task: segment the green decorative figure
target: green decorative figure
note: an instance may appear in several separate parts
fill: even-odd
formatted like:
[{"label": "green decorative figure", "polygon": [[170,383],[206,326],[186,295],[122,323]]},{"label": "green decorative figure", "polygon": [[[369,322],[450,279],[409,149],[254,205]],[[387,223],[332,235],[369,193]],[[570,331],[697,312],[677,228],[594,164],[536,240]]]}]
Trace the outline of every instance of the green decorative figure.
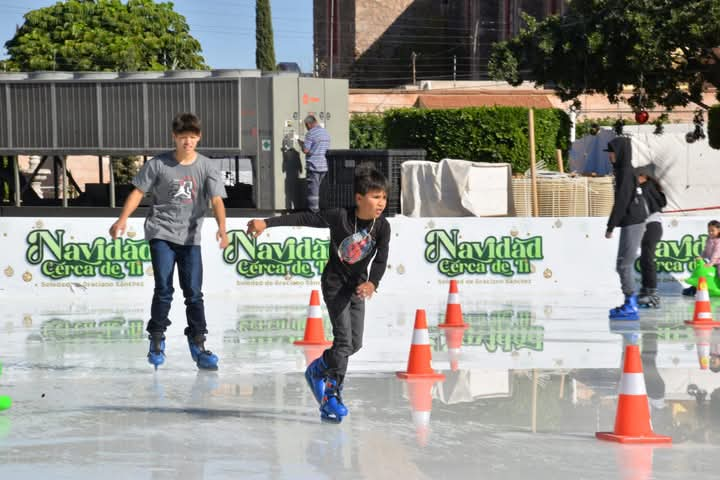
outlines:
[{"label": "green decorative figure", "polygon": [[696,288],[700,277],[705,277],[708,285],[708,291],[710,296],[716,297],[720,296],[720,285],[717,272],[717,268],[713,265],[707,266],[703,260],[697,260],[696,264],[691,276],[684,282]]},{"label": "green decorative figure", "polygon": [[[10,397],[0,395],[0,411],[6,410],[10,408],[12,404],[12,401]],[[2,373],[2,364],[0,364],[0,376]]]}]

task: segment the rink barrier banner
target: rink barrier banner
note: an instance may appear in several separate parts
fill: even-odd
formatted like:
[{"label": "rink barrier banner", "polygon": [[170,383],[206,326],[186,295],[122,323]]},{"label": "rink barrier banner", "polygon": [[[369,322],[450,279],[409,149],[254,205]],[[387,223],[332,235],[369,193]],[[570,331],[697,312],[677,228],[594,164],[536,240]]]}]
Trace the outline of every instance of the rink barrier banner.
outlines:
[{"label": "rink barrier banner", "polygon": [[[604,238],[605,218],[416,218],[394,217],[390,221],[392,233],[387,271],[378,290],[383,295],[405,295],[409,292],[427,292],[444,296],[450,279],[458,281],[462,298],[499,292],[519,295],[542,294],[566,294],[591,295],[595,292],[619,291],[619,282],[614,269],[619,231],[609,240]],[[130,218],[126,236],[112,241],[107,234],[111,221],[106,218],[21,218],[5,217],[0,226],[0,295],[22,295],[48,297],[85,296],[102,300],[111,297],[150,299],[154,285],[149,246],[143,239],[143,218]],[[227,220],[230,244],[222,251],[215,242],[216,225],[211,217],[203,224],[204,291],[206,295],[272,297],[279,303],[318,287],[323,269],[331,248],[328,231],[323,229],[288,227],[267,229],[260,238],[249,237],[243,232],[248,219],[232,218]],[[661,291],[679,291],[683,279],[689,277],[695,259],[704,247],[708,218],[664,216],[663,221],[664,237],[657,248],[657,266]]]}]

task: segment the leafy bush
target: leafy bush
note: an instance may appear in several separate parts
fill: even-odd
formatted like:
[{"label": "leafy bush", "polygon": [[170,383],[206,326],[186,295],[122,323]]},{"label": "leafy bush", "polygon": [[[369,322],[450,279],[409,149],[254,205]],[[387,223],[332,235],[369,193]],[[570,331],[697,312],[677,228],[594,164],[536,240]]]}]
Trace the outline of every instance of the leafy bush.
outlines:
[{"label": "leafy bush", "polygon": [[356,114],[351,117],[349,126],[350,146],[351,149],[387,149],[387,141],[385,132],[384,120],[382,114]]},{"label": "leafy bush", "polygon": [[[511,164],[514,172],[525,172],[529,167],[528,109],[517,107],[475,107],[459,109],[433,110],[419,109],[398,109],[387,111],[384,118],[387,148],[422,148],[426,150],[428,159],[437,161],[446,158],[491,162],[506,162]],[[549,168],[556,168],[556,149],[568,150],[570,120],[565,112],[557,109],[535,109],[536,160],[545,161]]]}]

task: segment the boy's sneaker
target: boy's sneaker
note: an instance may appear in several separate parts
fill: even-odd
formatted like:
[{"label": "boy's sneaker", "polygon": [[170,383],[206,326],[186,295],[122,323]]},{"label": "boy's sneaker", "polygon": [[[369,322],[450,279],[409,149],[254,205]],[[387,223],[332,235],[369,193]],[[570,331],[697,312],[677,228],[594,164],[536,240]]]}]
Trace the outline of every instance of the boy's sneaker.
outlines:
[{"label": "boy's sneaker", "polygon": [[609,311],[609,320],[639,320],[638,304],[637,299],[637,295],[633,294],[631,295],[626,295],[624,304]]},{"label": "boy's sneaker", "polygon": [[311,362],[305,372],[305,378],[310,389],[319,405],[321,403],[324,395],[326,379],[325,371],[328,369],[321,355],[320,357]]},{"label": "boy's sneaker", "polygon": [[159,334],[151,334],[149,337],[150,342],[148,355],[147,356],[149,363],[155,367],[155,370],[164,363],[165,359],[165,336],[161,333]]},{"label": "boy's sneaker", "polygon": [[204,345],[205,339],[205,335],[199,335],[199,336],[192,338],[188,336],[188,344],[192,359],[195,361],[198,368],[205,370],[218,370],[218,357],[210,351],[205,349]]},{"label": "boy's sneaker", "polygon": [[696,287],[692,286],[691,286],[682,290],[682,295],[687,296],[691,296],[691,297],[695,296],[696,292]]},{"label": "boy's sneaker", "polygon": [[325,384],[325,390],[320,407],[321,417],[322,421],[333,423],[340,423],[344,416],[348,415],[348,411],[342,401],[341,394],[342,386],[338,386],[335,379],[328,379]]}]

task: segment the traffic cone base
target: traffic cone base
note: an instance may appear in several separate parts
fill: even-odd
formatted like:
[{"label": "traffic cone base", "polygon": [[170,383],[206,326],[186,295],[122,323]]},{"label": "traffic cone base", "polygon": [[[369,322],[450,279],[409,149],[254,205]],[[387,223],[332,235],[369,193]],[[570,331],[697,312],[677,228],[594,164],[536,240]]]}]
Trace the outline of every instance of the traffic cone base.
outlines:
[{"label": "traffic cone base", "polygon": [[412,380],[443,380],[447,377],[443,374],[435,372],[431,373],[410,373],[405,371],[403,372],[396,372],[396,376],[401,379]]},{"label": "traffic cone base", "polygon": [[321,310],[318,290],[312,290],[308,309],[307,320],[305,329],[304,338],[293,342],[295,345],[304,346],[325,346],[330,345],[333,343],[325,339],[323,327]]},{"label": "traffic cone base", "polygon": [[672,444],[672,438],[668,436],[657,435],[639,436],[631,436],[619,435],[612,432],[598,432],[594,435],[600,440],[611,441],[624,444]]},{"label": "traffic cone base", "polygon": [[438,325],[439,328],[467,328],[468,324],[464,323],[461,307],[459,300],[459,293],[456,280],[452,280],[450,281],[448,298],[444,323]]}]

